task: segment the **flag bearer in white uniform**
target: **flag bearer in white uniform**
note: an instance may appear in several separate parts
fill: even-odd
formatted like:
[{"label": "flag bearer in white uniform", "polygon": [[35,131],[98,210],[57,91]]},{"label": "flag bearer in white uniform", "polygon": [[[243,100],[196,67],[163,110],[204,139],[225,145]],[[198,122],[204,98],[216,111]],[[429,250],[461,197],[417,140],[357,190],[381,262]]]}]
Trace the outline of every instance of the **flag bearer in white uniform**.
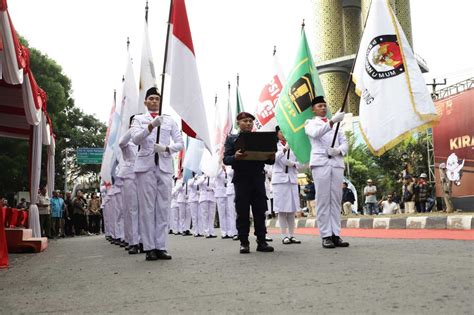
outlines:
[{"label": "flag bearer in white uniform", "polygon": [[189,194],[188,199],[188,203],[187,203],[191,216],[192,222],[192,226],[194,237],[204,237],[204,227],[201,219],[199,207],[199,197],[200,195],[199,186],[197,183],[197,175],[193,173],[194,177],[188,180],[188,190]]},{"label": "flag bearer in white uniform", "polygon": [[221,234],[221,238],[224,239],[232,238],[233,236],[232,232],[229,228],[231,216],[228,206],[226,189],[227,191],[227,172],[225,166],[223,166],[215,179],[215,193],[214,195],[216,200],[220,226]]},{"label": "flag bearer in white uniform", "polygon": [[312,100],[312,109],[315,115],[313,119],[307,120],[305,124],[305,131],[309,138],[311,145],[311,150],[310,165],[315,186],[317,205],[317,219],[318,225],[322,239],[322,245],[325,248],[346,247],[350,244],[340,239],[342,188],[344,168],[345,167],[343,157],[348,151],[348,145],[344,134],[341,129],[337,135],[334,147],[331,147],[335,130],[335,124],[342,121],[345,113],[341,112],[336,113],[329,121],[326,117],[327,109],[327,104],[322,96],[318,96]]},{"label": "flag bearer in white uniform", "polygon": [[184,180],[180,180],[178,185],[177,192],[178,214],[178,234],[185,236],[191,235],[190,229],[191,221],[191,217],[189,208],[187,204],[188,200],[188,185]]},{"label": "flag bearer in white uniform", "polygon": [[[124,220],[124,232],[125,240],[128,244],[128,254],[137,254],[139,250],[138,199],[137,194],[136,177],[133,170],[137,154],[138,147],[131,141],[131,130],[129,129],[122,137],[119,142],[119,145],[122,152],[123,162],[118,174],[122,178],[123,184],[122,189]],[[133,118],[133,116],[131,116],[130,123]]]},{"label": "flag bearer in white uniform", "polygon": [[300,244],[301,242],[294,237],[295,221],[295,214],[299,207],[299,198],[297,178],[298,171],[297,170],[300,166],[293,152],[289,147],[279,127],[277,125],[276,130],[278,134],[279,141],[277,145],[277,152],[275,156],[275,163],[272,169],[272,183],[274,203],[274,211],[278,214],[278,218],[283,244]]},{"label": "flag bearer in white uniform", "polygon": [[179,209],[177,201],[178,192],[177,191],[177,182],[178,182],[177,178],[174,178],[174,185],[172,191],[171,203],[170,210],[168,218],[169,230],[169,234],[179,233],[178,232],[178,219]]},{"label": "flag bearer in white uniform", "polygon": [[202,221],[204,228],[204,232],[207,238],[216,238],[214,230],[214,223],[216,211],[216,201],[214,193],[215,183],[213,179],[203,174],[199,178],[197,182],[199,186],[200,191],[199,202],[199,206],[201,214]]},{"label": "flag bearer in white uniform", "polygon": [[232,182],[234,172],[231,167],[227,166],[226,168],[227,176],[227,185],[226,190],[228,210],[229,217],[228,224],[228,230],[233,240],[238,241],[239,239],[236,226],[236,221],[235,198],[235,194],[234,185]]},{"label": "flag bearer in white uniform", "polygon": [[[172,177],[173,171],[172,154],[178,152],[183,149],[184,145],[180,130],[171,117],[166,115],[160,116],[158,112],[160,108],[161,97],[156,88],[151,88],[146,92],[145,104],[149,112],[145,114],[135,116],[132,123],[131,132],[133,141],[139,148],[134,168],[136,174],[139,205],[139,217],[140,235],[146,255],[146,260],[171,259],[171,257],[167,252],[168,214],[171,203],[171,194],[173,183]],[[156,144],[158,128],[160,128],[159,143]]]}]

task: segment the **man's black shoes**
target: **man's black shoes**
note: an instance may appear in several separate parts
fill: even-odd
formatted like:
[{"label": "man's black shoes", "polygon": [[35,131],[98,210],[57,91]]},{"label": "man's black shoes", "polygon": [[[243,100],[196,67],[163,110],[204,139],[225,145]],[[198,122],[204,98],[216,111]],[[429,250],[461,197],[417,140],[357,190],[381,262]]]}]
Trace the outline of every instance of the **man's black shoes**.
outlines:
[{"label": "man's black shoes", "polygon": [[275,249],[271,246],[270,246],[265,242],[259,242],[256,250],[260,252],[273,252],[274,250]]},{"label": "man's black shoes", "polygon": [[218,236],[214,235],[209,235],[205,237],[209,239],[210,238],[215,238]]},{"label": "man's black shoes", "polygon": [[172,258],[172,256],[168,254],[166,250],[155,250],[156,252],[157,259],[164,260],[171,260]]},{"label": "man's black shoes", "polygon": [[322,239],[322,247],[325,248],[334,248],[336,247],[332,239],[332,237],[326,237]]},{"label": "man's black shoes", "polygon": [[150,250],[146,251],[146,260],[149,261],[153,261],[158,259],[157,255],[156,250]]},{"label": "man's black shoes", "polygon": [[138,245],[131,245],[128,251],[128,255],[129,254],[131,255],[138,254],[139,250],[139,249]]},{"label": "man's black shoes", "polygon": [[246,254],[250,253],[249,245],[241,245],[240,248],[240,254]]},{"label": "man's black shoes", "polygon": [[339,236],[334,236],[333,234],[332,238],[333,244],[334,242],[335,247],[349,247],[349,243],[348,242],[344,242]]},{"label": "man's black shoes", "polygon": [[183,236],[189,236],[193,234],[188,230],[187,230],[183,232],[182,235]]},{"label": "man's black shoes", "polygon": [[152,250],[146,251],[146,259],[147,261],[162,260],[168,260],[172,259],[172,256],[168,254],[166,250],[160,250],[154,249]]}]

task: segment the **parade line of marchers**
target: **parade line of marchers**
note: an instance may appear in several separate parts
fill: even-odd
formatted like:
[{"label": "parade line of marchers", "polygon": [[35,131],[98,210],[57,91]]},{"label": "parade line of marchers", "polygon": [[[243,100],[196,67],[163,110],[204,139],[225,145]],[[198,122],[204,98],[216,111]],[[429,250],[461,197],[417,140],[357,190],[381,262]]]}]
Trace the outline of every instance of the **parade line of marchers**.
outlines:
[{"label": "parade line of marchers", "polygon": [[[256,251],[270,253],[274,251],[267,238],[266,213],[269,209],[265,185],[266,178],[270,176],[273,193],[273,209],[277,214],[282,244],[297,244],[295,212],[299,210],[298,173],[306,170],[311,172],[314,181],[318,232],[324,248],[349,247],[349,243],[340,237],[346,232],[341,230],[341,205],[345,166],[344,159],[350,149],[344,133],[339,131],[352,80],[357,94],[364,93],[360,105],[360,129],[365,142],[373,154],[379,156],[399,143],[414,131],[429,127],[438,116],[412,50],[394,14],[387,1],[373,0],[367,16],[367,22],[345,91],[345,97],[337,113],[330,113],[322,85],[303,28],[294,67],[283,86],[273,79],[268,91],[273,98],[269,104],[267,119],[271,124],[259,121],[260,132],[255,132],[256,115],[239,110],[235,118],[236,132],[231,134],[229,114],[224,122],[216,124],[215,138],[211,141],[184,0],[172,0],[170,10],[161,91],[150,80],[141,85],[146,112],[141,111],[143,104],[127,103],[138,99],[126,87],[129,80],[125,79],[120,116],[116,123],[111,119],[101,173],[105,231],[107,238],[115,244],[125,246],[131,254],[146,252],[146,260],[171,259],[168,249],[168,234],[210,238],[216,238],[213,221],[218,210],[221,238],[240,240],[240,254],[251,253],[250,232],[250,211],[252,211]],[[161,115],[165,73],[170,75],[169,104],[181,118],[181,129],[170,115]],[[172,162],[175,155],[186,158],[178,163],[177,171]],[[210,158],[202,158],[206,148]],[[199,161],[192,166],[191,160]]]}]

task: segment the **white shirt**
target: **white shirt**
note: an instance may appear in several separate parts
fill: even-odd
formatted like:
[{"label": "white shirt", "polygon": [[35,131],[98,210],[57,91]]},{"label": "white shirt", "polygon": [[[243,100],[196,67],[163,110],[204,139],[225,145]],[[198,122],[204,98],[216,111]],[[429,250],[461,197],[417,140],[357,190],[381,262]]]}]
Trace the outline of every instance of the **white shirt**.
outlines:
[{"label": "white shirt", "polygon": [[382,204],[381,202],[383,209],[383,214],[394,214],[399,208],[397,203],[393,202],[393,201],[389,203],[388,201],[382,201]]}]

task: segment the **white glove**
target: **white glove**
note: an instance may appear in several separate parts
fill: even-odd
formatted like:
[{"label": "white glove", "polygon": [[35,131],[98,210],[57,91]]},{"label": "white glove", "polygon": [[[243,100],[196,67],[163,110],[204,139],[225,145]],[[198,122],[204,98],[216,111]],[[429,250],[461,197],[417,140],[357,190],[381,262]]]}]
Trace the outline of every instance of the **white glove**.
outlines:
[{"label": "white glove", "polygon": [[329,148],[327,149],[327,153],[329,156],[333,156],[333,157],[338,155],[342,153],[341,152],[338,148]]},{"label": "white glove", "polygon": [[345,113],[343,112],[337,112],[331,119],[332,122],[335,123],[341,122],[344,118]]},{"label": "white glove", "polygon": [[293,167],[297,164],[293,162],[294,161],[289,160],[288,159],[285,163],[286,166],[291,167]]},{"label": "white glove", "polygon": [[159,126],[163,123],[163,118],[162,116],[158,116],[156,117],[151,121],[151,125],[155,128]]},{"label": "white glove", "polygon": [[167,152],[166,151],[167,147],[158,143],[155,143],[154,146],[154,152],[159,153]]}]

